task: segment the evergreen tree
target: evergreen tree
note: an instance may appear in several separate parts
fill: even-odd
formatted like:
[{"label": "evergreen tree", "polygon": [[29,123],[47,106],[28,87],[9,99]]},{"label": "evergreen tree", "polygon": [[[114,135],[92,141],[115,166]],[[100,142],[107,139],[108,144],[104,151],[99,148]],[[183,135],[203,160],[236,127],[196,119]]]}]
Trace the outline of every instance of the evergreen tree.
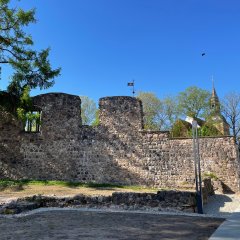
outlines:
[{"label": "evergreen tree", "polygon": [[51,65],[48,58],[50,49],[48,48],[38,52],[33,49],[34,42],[31,36],[24,31],[29,24],[36,22],[34,9],[26,11],[20,8],[13,8],[9,7],[10,3],[10,0],[0,0],[0,65],[7,64],[11,66],[13,70],[13,74],[7,90],[10,94],[20,97],[25,87],[27,86],[31,89],[37,88],[44,89],[51,87],[54,83],[54,78],[60,74],[60,68],[52,69]]}]

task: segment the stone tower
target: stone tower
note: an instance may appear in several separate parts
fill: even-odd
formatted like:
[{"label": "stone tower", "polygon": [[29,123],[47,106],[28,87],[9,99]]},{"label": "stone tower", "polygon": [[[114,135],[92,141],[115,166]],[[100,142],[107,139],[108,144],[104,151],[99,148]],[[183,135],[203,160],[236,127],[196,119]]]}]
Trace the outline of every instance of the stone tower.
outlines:
[{"label": "stone tower", "polygon": [[212,91],[212,95],[210,100],[211,108],[211,119],[213,123],[213,124],[222,135],[230,135],[229,129],[229,125],[224,117],[225,116],[222,116],[220,109],[220,102],[215,89],[214,85],[213,83]]},{"label": "stone tower", "polygon": [[100,112],[99,117],[101,125],[108,127],[109,131],[115,132],[119,132],[123,133],[124,132],[128,134],[134,131],[138,131],[143,129],[143,119],[142,102],[136,98],[125,96],[117,96],[113,97],[109,97],[101,98],[99,102],[99,106]]},{"label": "stone tower", "polygon": [[220,102],[215,89],[214,85],[213,84],[212,95],[210,100],[211,108],[212,113],[219,114],[220,114]]}]

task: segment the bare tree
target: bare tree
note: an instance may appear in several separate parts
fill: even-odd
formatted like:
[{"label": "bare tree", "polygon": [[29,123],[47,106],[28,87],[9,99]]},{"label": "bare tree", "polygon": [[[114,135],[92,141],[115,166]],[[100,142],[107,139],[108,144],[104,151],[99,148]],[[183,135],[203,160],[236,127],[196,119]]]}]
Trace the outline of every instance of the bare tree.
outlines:
[{"label": "bare tree", "polygon": [[237,143],[238,138],[240,131],[240,93],[233,92],[226,94],[222,102],[222,112],[226,119],[229,125],[235,141]]},{"label": "bare tree", "polygon": [[89,125],[93,124],[94,121],[96,117],[96,113],[97,109],[96,104],[92,99],[86,96],[80,96],[81,100],[81,110],[82,124],[85,125]]}]

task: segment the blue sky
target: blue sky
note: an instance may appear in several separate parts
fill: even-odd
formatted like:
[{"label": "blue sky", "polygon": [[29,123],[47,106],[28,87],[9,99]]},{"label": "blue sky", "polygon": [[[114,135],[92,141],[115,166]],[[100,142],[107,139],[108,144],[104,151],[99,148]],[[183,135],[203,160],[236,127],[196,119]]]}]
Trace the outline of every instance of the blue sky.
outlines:
[{"label": "blue sky", "polygon": [[[13,5],[17,5],[27,9],[36,7],[38,22],[27,29],[32,35],[35,41],[35,48],[40,49],[51,46],[50,59],[54,67],[62,67],[61,76],[56,79],[55,87],[41,92],[64,92],[72,94],[89,96],[97,101],[101,97],[107,96],[132,95],[127,83],[135,79],[137,91],[153,91],[161,98],[167,95],[174,95],[188,87],[194,85],[211,91],[211,77],[214,76],[216,89],[220,97],[229,92],[239,90],[240,72],[240,2],[236,0],[67,0],[22,0],[21,2],[12,1]],[[4,88],[8,80],[9,69],[4,66],[0,88]],[[40,90],[33,90],[32,95],[40,94]],[[206,53],[205,57],[200,56],[202,52]]]}]

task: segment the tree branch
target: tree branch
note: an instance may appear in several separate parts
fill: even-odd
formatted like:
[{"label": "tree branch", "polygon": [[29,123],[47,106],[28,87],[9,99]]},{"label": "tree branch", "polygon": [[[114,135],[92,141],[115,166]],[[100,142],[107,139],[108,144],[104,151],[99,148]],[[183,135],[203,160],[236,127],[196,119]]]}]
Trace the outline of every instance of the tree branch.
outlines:
[{"label": "tree branch", "polygon": [[[9,52],[12,56],[13,56],[19,61],[30,61],[34,59],[31,58],[22,58],[18,56],[12,51],[8,49],[4,48],[0,48],[0,50]],[[9,63],[5,61],[4,61],[4,63]]]}]

